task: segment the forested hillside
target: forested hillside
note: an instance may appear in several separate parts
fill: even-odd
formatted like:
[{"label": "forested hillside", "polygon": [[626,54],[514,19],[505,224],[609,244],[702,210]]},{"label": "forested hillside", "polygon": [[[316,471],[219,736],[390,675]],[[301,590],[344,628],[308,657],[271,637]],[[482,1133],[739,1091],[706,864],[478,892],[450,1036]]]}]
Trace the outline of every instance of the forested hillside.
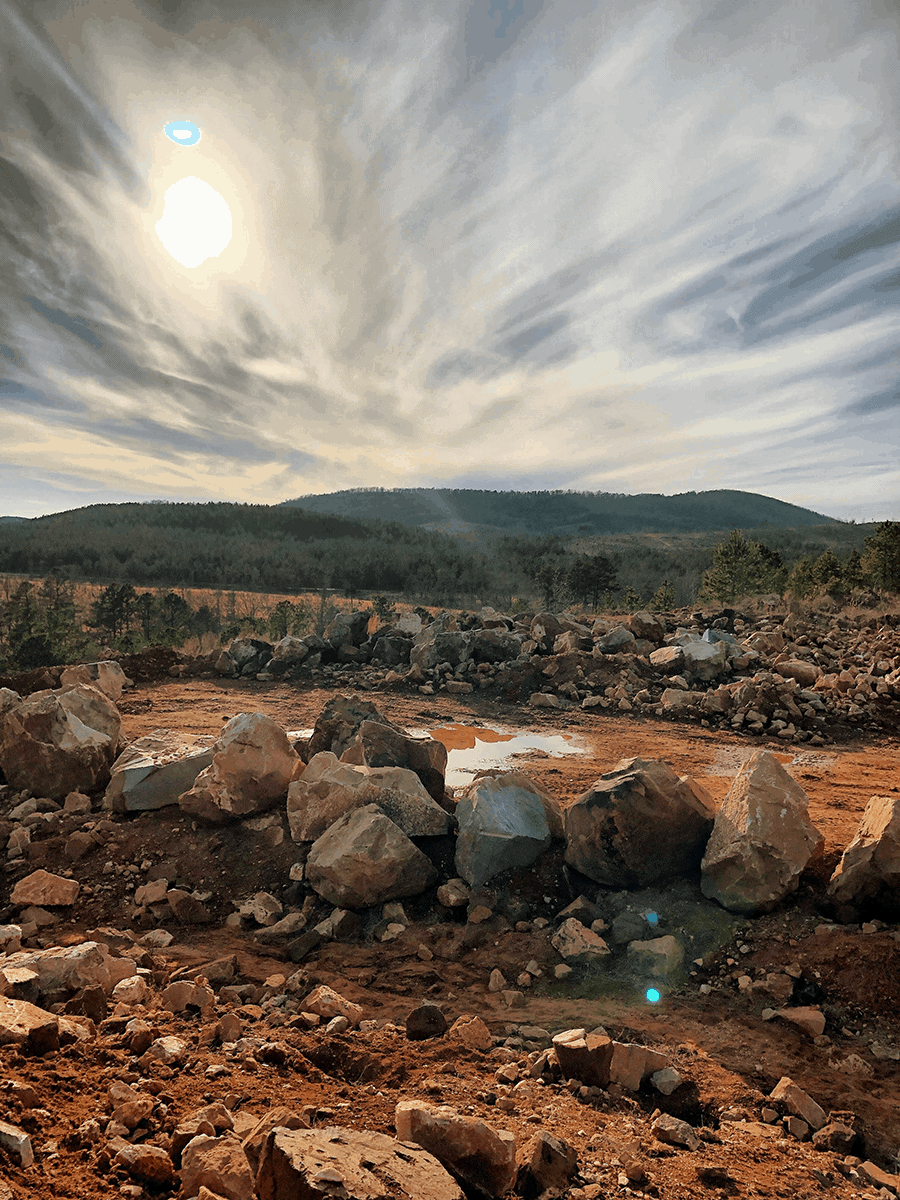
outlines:
[{"label": "forested hillside", "polygon": [[473,530],[565,535],[588,534],[603,535],[643,532],[678,533],[778,526],[797,527],[835,523],[829,517],[758,494],[731,490],[683,493],[678,495],[644,494],[634,495],[565,491],[506,492],[471,489],[386,489],[372,488],[311,495],[284,502],[281,507],[300,507],[310,512],[337,514],[349,518],[375,518],[409,525],[439,527],[451,531]]}]

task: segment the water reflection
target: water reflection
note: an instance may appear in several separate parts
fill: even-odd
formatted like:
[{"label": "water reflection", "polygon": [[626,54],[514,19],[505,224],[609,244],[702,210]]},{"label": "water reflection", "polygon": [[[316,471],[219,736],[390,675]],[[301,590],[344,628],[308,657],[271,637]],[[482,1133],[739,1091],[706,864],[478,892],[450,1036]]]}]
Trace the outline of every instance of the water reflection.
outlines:
[{"label": "water reflection", "polygon": [[415,736],[431,735],[448,749],[448,762],[445,777],[447,785],[457,787],[466,785],[479,770],[513,765],[509,760],[528,751],[535,750],[543,751],[553,757],[572,754],[584,754],[589,751],[572,735],[563,734],[549,735],[525,731],[511,732],[489,726],[474,726],[452,723],[432,729],[411,731]]},{"label": "water reflection", "polygon": [[[465,786],[478,771],[508,765],[512,770],[515,765],[510,759],[532,750],[542,751],[553,757],[588,753],[588,748],[571,734],[549,735],[524,731],[511,732],[489,726],[478,726],[450,723],[443,726],[430,729],[410,729],[409,734],[416,737],[431,736],[444,745],[448,752],[448,761],[445,776],[446,784],[451,787]],[[290,730],[287,735],[292,742],[300,738],[308,738],[313,730]]]}]

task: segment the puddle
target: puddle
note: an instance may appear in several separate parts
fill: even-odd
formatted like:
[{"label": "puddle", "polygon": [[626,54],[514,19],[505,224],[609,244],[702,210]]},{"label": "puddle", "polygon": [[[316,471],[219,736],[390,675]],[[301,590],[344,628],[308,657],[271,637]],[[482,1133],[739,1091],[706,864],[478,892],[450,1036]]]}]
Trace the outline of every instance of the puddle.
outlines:
[{"label": "puddle", "polygon": [[[509,732],[493,727],[451,723],[434,729],[414,729],[409,731],[411,736],[420,737],[430,735],[443,744],[449,753],[445,778],[446,784],[451,787],[465,786],[478,771],[503,766],[516,757],[531,751],[543,752],[551,757],[589,753],[588,748],[572,735],[549,735],[525,732]],[[288,739],[308,738],[313,730],[288,730]]]},{"label": "puddle", "polygon": [[451,723],[431,729],[411,731],[416,736],[429,734],[444,745],[448,752],[448,763],[445,777],[447,785],[453,787],[465,786],[479,770],[516,765],[509,761],[530,751],[540,751],[552,757],[589,753],[588,748],[572,735],[550,735],[520,731],[510,732],[492,726],[476,726]]}]

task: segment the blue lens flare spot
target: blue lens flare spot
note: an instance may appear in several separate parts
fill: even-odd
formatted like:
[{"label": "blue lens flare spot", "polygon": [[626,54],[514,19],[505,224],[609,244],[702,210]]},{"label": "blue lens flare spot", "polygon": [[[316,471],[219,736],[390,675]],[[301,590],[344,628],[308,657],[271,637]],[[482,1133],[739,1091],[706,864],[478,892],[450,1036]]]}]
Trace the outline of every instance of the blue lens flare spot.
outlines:
[{"label": "blue lens flare spot", "polygon": [[192,146],[199,142],[201,134],[197,125],[192,122],[183,120],[170,122],[164,126],[164,132],[168,138],[179,145]]},{"label": "blue lens flare spot", "polygon": [[646,914],[646,920],[652,925],[658,924],[659,918],[656,912],[651,911]]},{"label": "blue lens flare spot", "polygon": [[649,988],[646,992],[646,999],[650,1002],[656,1002],[660,1000],[660,993],[657,989]]}]

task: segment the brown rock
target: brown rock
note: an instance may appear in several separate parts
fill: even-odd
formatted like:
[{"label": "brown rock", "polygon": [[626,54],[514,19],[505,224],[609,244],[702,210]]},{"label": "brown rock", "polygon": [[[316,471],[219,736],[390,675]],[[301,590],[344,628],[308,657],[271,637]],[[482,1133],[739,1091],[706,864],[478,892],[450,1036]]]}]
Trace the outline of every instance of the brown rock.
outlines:
[{"label": "brown rock", "polygon": [[441,1036],[447,1031],[447,1020],[439,1006],[429,1003],[425,1003],[418,1006],[409,1013],[406,1019],[406,1035],[409,1040],[423,1040]]},{"label": "brown rock", "polygon": [[481,1018],[467,1014],[463,1014],[454,1022],[449,1031],[451,1036],[455,1037],[468,1048],[487,1052],[492,1048],[493,1040],[490,1031]]},{"label": "brown rock", "polygon": [[330,1127],[321,1129],[291,1131],[280,1127],[270,1131],[263,1146],[257,1179],[258,1200],[285,1200],[288,1196],[303,1200],[332,1195],[351,1200],[463,1200],[463,1193],[434,1156],[415,1145],[403,1145],[384,1134]]},{"label": "brown rock", "polygon": [[217,1137],[200,1134],[191,1140],[182,1151],[181,1181],[183,1194],[187,1197],[195,1196],[201,1186],[205,1186],[225,1200],[254,1200],[254,1182],[248,1161],[243,1151],[240,1139],[233,1132],[227,1131]]},{"label": "brown rock", "polygon": [[285,797],[296,767],[300,761],[283,728],[270,718],[260,713],[241,713],[227,722],[215,744],[212,763],[197,776],[193,788],[177,797],[182,810],[210,823],[218,824],[268,810]]},{"label": "brown rock", "polygon": [[851,1126],[835,1121],[831,1121],[813,1134],[812,1142],[816,1149],[831,1151],[845,1156],[853,1153],[858,1141],[858,1136]]},{"label": "brown rock", "polygon": [[268,1111],[243,1139],[242,1146],[255,1180],[257,1175],[261,1154],[268,1135],[273,1128],[280,1127],[290,1130],[310,1129],[310,1122],[305,1115],[301,1115],[288,1108],[278,1107]]},{"label": "brown rock", "polygon": [[516,1137],[511,1133],[495,1130],[476,1118],[462,1116],[449,1106],[437,1107],[422,1102],[410,1100],[398,1103],[395,1114],[395,1125],[399,1141],[417,1143],[436,1157],[464,1187],[479,1188],[490,1196],[502,1197],[513,1186],[516,1176]]},{"label": "brown rock", "polygon": [[632,758],[620,761],[613,770],[603,775],[565,811],[566,863],[606,887],[638,888],[694,870],[699,865],[712,825],[716,807],[710,795],[697,783],[686,777],[680,779],[666,763]]},{"label": "brown rock", "polygon": [[517,1153],[517,1174],[516,1191],[523,1196],[534,1195],[549,1190],[552,1195],[564,1193],[577,1168],[577,1153],[573,1147],[542,1130],[529,1140]]},{"label": "brown rock", "polygon": [[574,1078],[587,1086],[606,1088],[610,1080],[610,1065],[613,1054],[613,1042],[607,1035],[597,1032],[587,1034],[584,1029],[572,1029],[553,1036],[552,1043],[564,1079]]},{"label": "brown rock", "polygon": [[326,1023],[337,1016],[344,1016],[349,1020],[351,1027],[355,1027],[363,1017],[364,1011],[363,1007],[348,1000],[327,986],[321,985],[313,990],[300,1005],[302,1011],[316,1014]]},{"label": "brown rock", "polygon": [[335,822],[313,845],[306,862],[306,878],[315,891],[336,906],[353,909],[371,907],[386,901],[421,894],[434,880],[438,873],[430,861],[376,805],[366,805]]},{"label": "brown rock", "polygon": [[609,1068],[609,1079],[632,1091],[638,1091],[642,1083],[656,1072],[669,1066],[669,1061],[665,1055],[641,1045],[615,1042],[612,1045],[612,1055]]},{"label": "brown rock", "polygon": [[769,751],[759,751],[740,768],[717,815],[701,866],[703,894],[733,912],[756,914],[769,911],[798,886],[800,875],[809,862],[823,847],[824,839],[807,817],[808,799],[803,790]]},{"label": "brown rock", "polygon": [[148,1145],[132,1145],[126,1143],[119,1148],[114,1159],[116,1165],[124,1167],[133,1178],[143,1183],[159,1187],[172,1185],[175,1181],[174,1166],[167,1152],[159,1147]]},{"label": "brown rock", "polygon": [[35,692],[0,715],[0,767],[12,787],[61,801],[72,790],[89,791],[106,783],[119,739],[121,718],[114,703],[99,690],[85,683],[66,688]]},{"label": "brown rock", "polygon": [[900,799],[896,796],[874,796],[868,803],[852,842],[847,846],[829,882],[828,893],[839,903],[850,904],[876,897],[882,889],[896,892],[900,887]]},{"label": "brown rock", "polygon": [[696,1149],[700,1144],[700,1140],[695,1131],[687,1122],[665,1113],[658,1116],[651,1126],[652,1135],[659,1141],[668,1144],[684,1146],[690,1150]]},{"label": "brown rock", "polygon": [[818,1104],[789,1077],[785,1076],[779,1082],[770,1094],[771,1100],[783,1102],[789,1112],[802,1118],[813,1130],[817,1131],[827,1124],[826,1114]]},{"label": "brown rock", "polygon": [[404,734],[381,721],[363,720],[339,757],[345,763],[373,767],[396,767],[409,769],[417,775],[430,796],[439,803],[444,797],[444,783],[447,761],[447,751],[443,744],[432,737],[418,738]]},{"label": "brown rock", "polygon": [[78,881],[53,874],[43,869],[39,869],[19,881],[13,889],[11,897],[12,903],[20,906],[35,905],[50,907],[72,906],[81,890]]}]

